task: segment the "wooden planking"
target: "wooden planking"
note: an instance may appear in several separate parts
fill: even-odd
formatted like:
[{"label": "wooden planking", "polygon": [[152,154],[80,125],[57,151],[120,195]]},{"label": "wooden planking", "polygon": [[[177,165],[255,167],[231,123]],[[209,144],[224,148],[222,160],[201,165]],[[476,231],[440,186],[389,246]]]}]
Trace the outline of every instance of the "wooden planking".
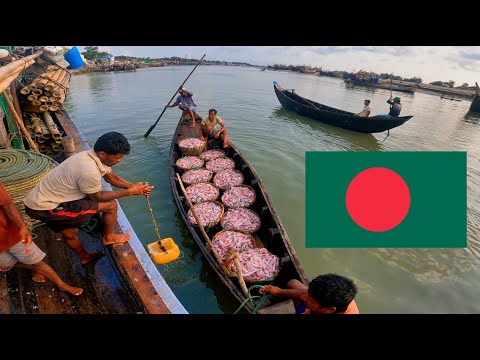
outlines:
[{"label": "wooden planking", "polygon": [[0,314],[7,314],[11,313],[10,298],[8,291],[8,288],[7,273],[3,272],[0,272]]},{"label": "wooden planking", "polygon": [[100,237],[93,237],[83,231],[80,231],[81,240],[88,252],[97,251],[105,251],[106,255],[93,264],[87,264],[83,266],[89,274],[98,299],[103,305],[107,309],[108,313],[119,313],[119,314],[135,312],[135,310],[139,311],[141,310],[134,306],[135,299],[130,298],[129,294],[123,289],[123,285],[118,278],[116,273],[112,265],[112,259],[109,258],[108,250],[103,247]]},{"label": "wooden planking", "polygon": [[17,274],[16,270],[11,270],[6,273],[7,289],[7,295],[9,300],[10,314],[23,314],[24,312],[20,297],[18,292],[19,290],[18,274]]},{"label": "wooden planking", "polygon": [[[71,263],[67,258],[68,253],[63,240],[56,239],[62,237],[49,229],[44,225],[34,230],[38,237],[34,241],[41,250],[47,253],[43,261],[50,265],[64,281],[71,285],[77,285],[72,280],[67,271],[71,267]],[[40,313],[45,314],[67,314],[76,313],[72,307],[70,300],[71,295],[62,291],[51,281],[47,279],[44,283],[34,283],[34,287]]]},{"label": "wooden planking", "polygon": [[37,299],[34,287],[34,282],[32,279],[33,272],[28,269],[16,269],[12,271],[16,271],[18,276],[19,288],[18,295],[20,300],[22,304],[22,313],[27,314],[39,314],[39,309]]}]

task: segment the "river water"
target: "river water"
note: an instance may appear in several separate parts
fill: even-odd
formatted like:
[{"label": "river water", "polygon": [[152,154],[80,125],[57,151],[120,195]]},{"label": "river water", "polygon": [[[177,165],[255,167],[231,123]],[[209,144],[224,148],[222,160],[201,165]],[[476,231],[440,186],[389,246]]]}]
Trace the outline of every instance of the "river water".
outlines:
[{"label": "river water", "polygon": [[[232,140],[250,162],[262,179],[310,279],[320,274],[331,272],[351,277],[360,288],[356,300],[361,313],[480,313],[480,270],[480,119],[467,115],[470,102],[442,100],[440,96],[418,92],[414,94],[396,93],[403,105],[402,115],[415,115],[408,123],[392,130],[387,139],[385,134],[362,134],[334,127],[297,115],[282,108],[273,91],[273,81],[310,99],[348,111],[360,112],[364,99],[371,99],[372,114],[388,113],[389,90],[371,89],[345,84],[341,79],[243,67],[199,66],[184,86],[194,94],[200,116],[206,116],[209,108],[214,107],[225,122]],[[450,150],[468,152],[467,226],[468,248],[462,249],[306,249],[305,241],[305,151],[428,151]],[[181,111],[177,108],[168,108],[147,140],[142,136],[155,121],[178,87],[192,70],[189,66],[171,66],[162,68],[142,69],[132,72],[86,74],[72,77],[69,98],[64,106],[91,145],[105,132],[118,131],[126,135],[133,150],[113,170],[131,182],[146,181],[155,186],[150,200],[162,238],[171,237],[180,246],[182,254],[178,260],[157,268],[189,313],[208,314],[234,313],[238,306],[202,257],[180,215],[172,197],[168,175],[168,151]],[[140,196],[119,199],[123,209],[141,241],[146,245],[157,239],[145,199]]]}]

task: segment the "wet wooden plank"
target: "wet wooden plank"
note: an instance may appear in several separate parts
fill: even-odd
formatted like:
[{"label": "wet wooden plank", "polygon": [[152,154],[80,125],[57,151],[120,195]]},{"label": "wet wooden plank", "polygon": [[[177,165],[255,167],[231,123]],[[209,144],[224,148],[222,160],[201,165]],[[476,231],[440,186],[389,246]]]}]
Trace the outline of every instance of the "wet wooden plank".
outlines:
[{"label": "wet wooden plank", "polygon": [[17,272],[18,278],[19,288],[18,295],[20,300],[22,304],[23,314],[37,314],[39,313],[34,286],[34,282],[32,279],[33,272],[28,269],[16,269],[11,271]]},{"label": "wet wooden plank", "polygon": [[10,301],[10,297],[8,291],[7,273],[4,272],[0,272],[0,314],[7,314],[11,313]]},{"label": "wet wooden plank", "polygon": [[7,287],[7,291],[9,299],[10,309],[10,314],[24,314],[24,310],[18,293],[19,289],[18,275],[16,270],[11,270],[6,273]]},{"label": "wet wooden plank", "polygon": [[[48,229],[45,225],[34,230],[39,236],[34,240],[38,247],[47,254],[43,261],[50,265],[64,281],[72,285],[75,285],[69,277],[65,269],[71,266],[70,261],[66,261],[65,251],[66,246],[62,241],[56,240],[61,236]],[[39,312],[43,314],[66,314],[77,313],[73,310],[69,297],[74,296],[60,290],[54,283],[47,279],[44,283],[34,283],[34,287],[36,298],[38,304]]]},{"label": "wet wooden plank", "polygon": [[113,267],[113,261],[109,257],[108,251],[102,246],[100,237],[93,237],[83,231],[80,231],[80,237],[87,251],[105,251],[106,255],[93,264],[83,265],[89,274],[98,299],[105,308],[108,313],[115,313],[120,314],[135,313],[138,308],[134,305],[135,300],[131,298],[125,289],[123,289],[123,284],[119,279]]}]

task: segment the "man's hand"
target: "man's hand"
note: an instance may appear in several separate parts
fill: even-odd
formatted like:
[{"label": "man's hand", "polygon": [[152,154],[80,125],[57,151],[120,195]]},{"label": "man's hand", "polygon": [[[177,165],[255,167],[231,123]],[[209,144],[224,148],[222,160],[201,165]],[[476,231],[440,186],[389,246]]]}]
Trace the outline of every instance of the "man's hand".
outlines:
[{"label": "man's hand", "polygon": [[146,183],[142,182],[138,182],[133,185],[127,189],[129,195],[142,195],[149,196],[151,191],[154,187],[155,186],[151,186]]},{"label": "man's hand", "polygon": [[260,288],[259,293],[262,294],[265,292],[266,293],[273,294],[271,295],[277,296],[281,295],[281,289],[278,287],[270,285],[266,285],[265,284],[264,289]]},{"label": "man's hand", "polygon": [[32,241],[32,236],[28,228],[27,227],[22,227],[19,231],[19,235],[21,240],[22,238],[21,245],[21,246],[25,246],[29,245]]}]

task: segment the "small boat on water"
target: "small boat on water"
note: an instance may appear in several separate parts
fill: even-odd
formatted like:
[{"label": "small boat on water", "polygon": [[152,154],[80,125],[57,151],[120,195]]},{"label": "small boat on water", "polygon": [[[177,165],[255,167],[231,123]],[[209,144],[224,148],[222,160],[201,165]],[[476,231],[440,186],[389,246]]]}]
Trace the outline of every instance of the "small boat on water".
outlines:
[{"label": "small boat on water", "polygon": [[[267,250],[279,259],[279,267],[277,275],[267,281],[255,282],[247,282],[247,287],[260,284],[269,284],[285,288],[289,279],[296,279],[307,285],[308,280],[278,214],[270,200],[263,183],[251,165],[239,150],[233,145],[223,150],[221,140],[212,138],[207,143],[206,150],[218,149],[226,152],[225,156],[234,162],[234,171],[242,175],[244,185],[254,190],[255,198],[249,209],[256,213],[260,220],[260,228],[252,235],[254,242],[253,249]],[[206,260],[222,282],[240,304],[248,300],[237,277],[230,273],[225,272],[212,252],[208,243],[202,235],[199,226],[192,224],[188,218],[189,206],[183,194],[177,174],[181,175],[185,169],[181,170],[177,165],[177,161],[185,155],[179,147],[179,141],[190,138],[200,138],[200,118],[197,118],[196,126],[192,129],[186,124],[185,119],[181,117],[174,133],[170,149],[169,165],[171,189],[178,208],[184,221],[192,236]],[[272,313],[277,311],[284,312],[280,308],[285,305],[283,299],[278,299],[268,295],[263,303],[259,298],[253,300],[253,305],[249,302],[245,303],[244,308],[251,313],[255,312],[257,307],[259,313]],[[213,238],[222,232],[222,227],[217,225],[209,229],[209,236]],[[234,232],[241,235],[240,229],[233,227]],[[258,295],[258,290],[252,290],[251,295]],[[224,231],[228,225],[224,223]],[[224,205],[226,211],[228,206]]]},{"label": "small boat on water", "polygon": [[[138,314],[142,313],[157,314],[183,314],[188,313],[167,285],[137,236],[119,204],[118,207],[116,233],[131,232],[131,238],[127,243],[108,246],[102,246],[100,217],[96,215],[79,233],[83,246],[90,251],[104,251],[105,255],[93,263],[81,265],[79,258],[64,243],[59,235],[40,222],[29,229],[34,235],[34,241],[46,254],[44,261],[50,265],[66,283],[83,288],[83,293],[76,297],[60,290],[50,281],[40,283],[32,281],[31,270],[15,269],[5,272],[0,272],[0,314]],[[63,137],[70,136],[73,144],[71,154],[90,149],[90,145],[64,108],[60,107],[55,111],[43,111],[50,116]],[[34,64],[17,75],[22,75],[21,84],[26,87],[37,76],[47,76],[40,65]],[[18,92],[14,83],[9,87],[16,106],[24,115],[23,120],[19,117],[19,122],[28,120],[27,103],[24,95]],[[20,186],[18,178],[12,171],[11,165],[2,169],[2,180],[7,190]],[[25,146],[26,150],[7,144],[7,149],[0,156],[21,158],[21,154],[42,157]],[[54,151],[50,156],[57,162],[61,162],[67,158],[67,150],[62,148],[62,151]],[[103,181],[102,190],[112,190],[111,185]],[[66,69],[55,67],[55,69],[66,71],[70,74]],[[19,197],[19,201],[23,204],[23,197]],[[6,177],[10,171],[13,176]],[[4,113],[0,112],[1,121]],[[28,184],[27,179],[21,184]]]},{"label": "small boat on water", "polygon": [[375,116],[369,117],[356,117],[354,113],[330,107],[320,103],[302,97],[294,92],[294,90],[290,91],[281,87],[278,83],[274,81],[274,91],[279,101],[284,108],[295,112],[301,115],[335,126],[358,132],[367,133],[374,133],[381,132],[392,129],[401,125],[414,116],[390,117],[379,117]]}]

